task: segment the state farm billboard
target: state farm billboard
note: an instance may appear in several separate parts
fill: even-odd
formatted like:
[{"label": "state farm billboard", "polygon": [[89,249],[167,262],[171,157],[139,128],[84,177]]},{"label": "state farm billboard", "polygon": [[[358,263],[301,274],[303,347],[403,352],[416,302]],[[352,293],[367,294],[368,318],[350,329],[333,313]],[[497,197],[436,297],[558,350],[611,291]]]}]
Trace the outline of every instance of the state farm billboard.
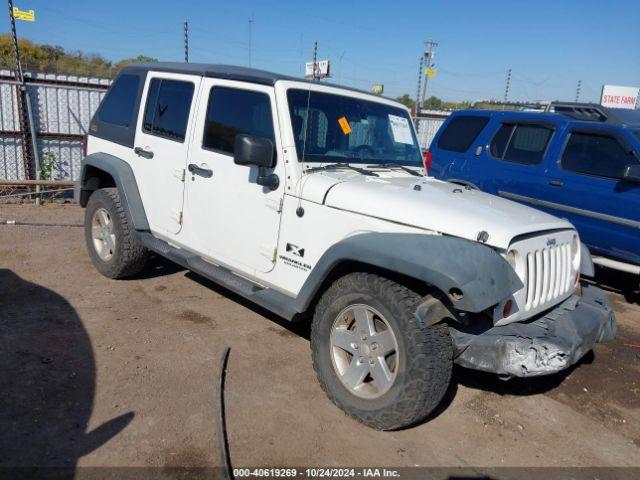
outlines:
[{"label": "state farm billboard", "polygon": [[608,85],[604,85],[602,89],[601,101],[601,105],[606,107],[628,109],[635,109],[638,99],[639,88],[631,87]]}]

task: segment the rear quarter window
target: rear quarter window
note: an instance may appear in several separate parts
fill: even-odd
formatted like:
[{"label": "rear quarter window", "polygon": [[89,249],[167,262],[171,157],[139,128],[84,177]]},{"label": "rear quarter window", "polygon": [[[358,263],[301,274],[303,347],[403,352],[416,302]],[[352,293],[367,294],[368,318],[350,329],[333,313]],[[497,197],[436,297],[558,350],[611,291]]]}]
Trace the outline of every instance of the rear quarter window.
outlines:
[{"label": "rear quarter window", "polygon": [[437,146],[441,149],[459,152],[466,152],[478,136],[489,121],[489,117],[477,116],[457,116],[448,123],[441,135],[438,141]]},{"label": "rear quarter window", "polygon": [[140,79],[137,75],[131,75],[125,74],[118,77],[107,94],[99,110],[98,117],[101,122],[124,127],[129,127],[133,117],[133,111],[137,104],[136,100]]}]

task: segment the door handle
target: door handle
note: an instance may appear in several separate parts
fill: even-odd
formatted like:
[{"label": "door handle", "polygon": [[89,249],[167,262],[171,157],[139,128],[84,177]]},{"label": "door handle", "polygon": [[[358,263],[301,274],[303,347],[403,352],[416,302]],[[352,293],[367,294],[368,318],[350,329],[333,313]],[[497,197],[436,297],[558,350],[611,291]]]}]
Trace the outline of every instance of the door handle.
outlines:
[{"label": "door handle", "polygon": [[147,150],[141,147],[135,147],[134,149],[134,153],[139,156],[150,159],[154,157],[154,153],[150,150]]},{"label": "door handle", "polygon": [[562,181],[558,180],[552,180],[547,183],[551,186],[558,187],[563,187],[564,183]]},{"label": "door handle", "polygon": [[197,175],[201,176],[205,178],[208,178],[212,177],[213,173],[211,169],[203,168],[195,164],[189,164],[188,167],[189,172],[195,175]]}]

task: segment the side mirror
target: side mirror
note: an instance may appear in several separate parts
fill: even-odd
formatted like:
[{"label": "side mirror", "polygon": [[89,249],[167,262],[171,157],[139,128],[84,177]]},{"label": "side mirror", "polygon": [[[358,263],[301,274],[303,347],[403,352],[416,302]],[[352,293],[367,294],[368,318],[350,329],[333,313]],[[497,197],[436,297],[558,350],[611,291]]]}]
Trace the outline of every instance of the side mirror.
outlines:
[{"label": "side mirror", "polygon": [[640,164],[632,164],[626,166],[623,175],[623,179],[629,182],[640,183]]},{"label": "side mirror", "polygon": [[236,136],[234,147],[234,163],[239,165],[250,166],[254,166],[262,168],[272,168],[274,165],[274,146],[271,140],[266,138],[252,135],[240,134]]}]

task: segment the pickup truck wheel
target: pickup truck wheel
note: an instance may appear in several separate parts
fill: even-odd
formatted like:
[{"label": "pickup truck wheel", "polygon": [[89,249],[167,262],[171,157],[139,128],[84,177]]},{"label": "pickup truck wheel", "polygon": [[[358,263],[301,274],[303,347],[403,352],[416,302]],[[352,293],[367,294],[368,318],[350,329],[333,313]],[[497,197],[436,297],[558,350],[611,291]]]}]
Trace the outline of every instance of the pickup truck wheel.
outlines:
[{"label": "pickup truck wheel", "polygon": [[413,291],[385,278],[373,274],[355,273],[340,278],[323,295],[316,308],[312,324],[311,341],[313,364],[321,386],[331,400],[348,414],[366,425],[381,430],[392,430],[410,426],[426,418],[442,399],[449,384],[452,367],[452,347],[447,324],[423,327],[414,315],[415,309],[423,299]]},{"label": "pickup truck wheel", "polygon": [[134,235],[132,226],[130,226],[116,188],[106,188],[95,191],[89,199],[85,213],[85,238],[90,257],[95,267],[100,273],[109,278],[122,278],[137,274],[142,270],[148,256],[148,250],[140,244]]}]

